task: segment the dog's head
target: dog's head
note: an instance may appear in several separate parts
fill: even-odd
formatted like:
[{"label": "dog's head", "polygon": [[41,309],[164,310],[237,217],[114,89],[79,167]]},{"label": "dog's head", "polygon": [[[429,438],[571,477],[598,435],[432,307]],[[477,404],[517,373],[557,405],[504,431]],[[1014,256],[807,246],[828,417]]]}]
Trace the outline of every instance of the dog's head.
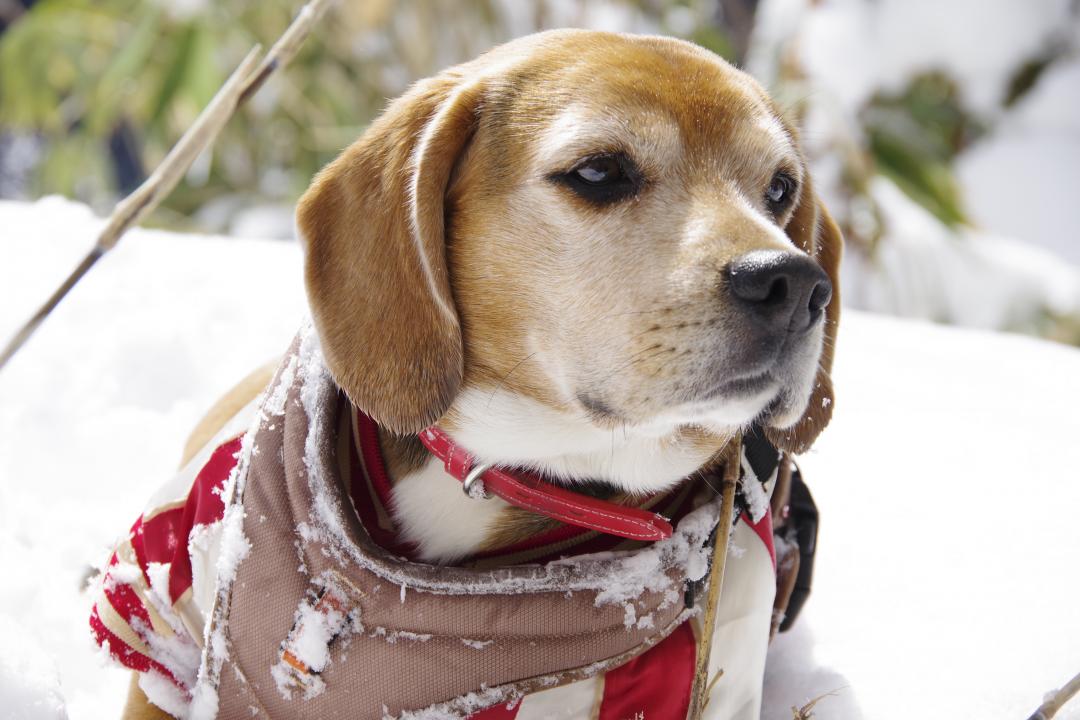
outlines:
[{"label": "dog's head", "polygon": [[386,427],[402,433],[415,432],[444,416],[465,388],[515,393],[559,412],[578,414],[597,427],[632,427],[660,433],[691,424],[723,432],[760,420],[777,445],[796,452],[806,448],[827,423],[832,411],[831,360],[839,306],[835,283],[842,245],[836,227],[816,197],[794,132],[756,82],[709,52],[679,40],[560,30],[525,38],[415,85],[318,176],[298,207],[298,227],[306,248],[306,277],[312,311],[331,372],[352,401]]}]

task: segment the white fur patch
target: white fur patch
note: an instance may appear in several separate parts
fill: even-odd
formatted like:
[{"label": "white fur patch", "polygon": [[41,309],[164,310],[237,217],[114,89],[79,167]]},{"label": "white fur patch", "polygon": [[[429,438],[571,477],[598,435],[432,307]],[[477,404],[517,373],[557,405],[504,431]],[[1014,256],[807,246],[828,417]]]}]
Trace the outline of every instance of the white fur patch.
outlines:
[{"label": "white fur patch", "polygon": [[596,479],[615,484],[630,492],[649,493],[664,489],[701,466],[709,458],[709,453],[691,445],[670,439],[678,424],[606,429],[597,427],[581,414],[559,411],[535,401],[503,390],[487,391],[467,389],[454,402],[454,416],[461,419],[453,431],[456,440],[485,461],[511,465],[526,465],[546,474],[569,482]]},{"label": "white fur patch", "polygon": [[461,482],[446,473],[442,462],[433,456],[424,467],[403,477],[394,484],[394,516],[403,536],[418,546],[420,559],[427,561],[449,561],[463,557],[476,551],[484,541],[495,519],[508,505],[499,498],[483,499],[472,499],[463,494]]}]

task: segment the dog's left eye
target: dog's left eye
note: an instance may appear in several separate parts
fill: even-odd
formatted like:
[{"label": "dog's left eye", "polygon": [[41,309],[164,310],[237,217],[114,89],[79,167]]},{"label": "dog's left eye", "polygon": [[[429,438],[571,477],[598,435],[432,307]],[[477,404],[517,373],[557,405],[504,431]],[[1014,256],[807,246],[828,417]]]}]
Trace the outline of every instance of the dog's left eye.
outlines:
[{"label": "dog's left eye", "polygon": [[579,179],[592,185],[610,184],[622,180],[624,174],[618,159],[610,154],[589,159],[573,171]]},{"label": "dog's left eye", "polygon": [[783,172],[778,172],[773,177],[765,193],[765,200],[770,210],[775,214],[780,214],[790,203],[794,195],[796,187],[795,180]]},{"label": "dog's left eye", "polygon": [[613,203],[636,194],[641,187],[641,176],[633,162],[626,156],[620,153],[596,155],[585,159],[568,172],[552,175],[551,180],[563,184],[585,200],[601,205]]}]

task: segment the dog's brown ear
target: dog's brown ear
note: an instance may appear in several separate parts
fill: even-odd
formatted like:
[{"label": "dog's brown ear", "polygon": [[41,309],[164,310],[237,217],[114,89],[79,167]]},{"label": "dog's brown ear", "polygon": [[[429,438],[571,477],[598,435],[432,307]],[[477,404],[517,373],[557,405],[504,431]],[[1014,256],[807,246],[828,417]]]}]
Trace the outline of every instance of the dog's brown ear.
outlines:
[{"label": "dog's brown ear", "polygon": [[444,194],[457,159],[474,131],[482,89],[477,82],[465,83],[458,75],[447,73],[421,82],[389,106],[362,137],[319,173],[297,207],[297,227],[305,248],[305,274],[309,302],[330,372],[351,401],[382,425],[398,433],[414,433],[436,421],[445,412],[459,390],[463,375],[462,335],[448,276],[444,235]]},{"label": "dog's brown ear", "polygon": [[814,388],[806,410],[801,418],[791,427],[782,429],[767,427],[766,434],[770,441],[780,449],[793,453],[805,452],[828,424],[833,413],[834,399],[831,372],[840,314],[839,267],[842,255],[843,243],[840,231],[825,207],[813,191],[808,178],[803,189],[800,201],[786,229],[787,234],[798,247],[812,256],[827,273],[833,285],[832,299],[825,309],[824,341]]}]

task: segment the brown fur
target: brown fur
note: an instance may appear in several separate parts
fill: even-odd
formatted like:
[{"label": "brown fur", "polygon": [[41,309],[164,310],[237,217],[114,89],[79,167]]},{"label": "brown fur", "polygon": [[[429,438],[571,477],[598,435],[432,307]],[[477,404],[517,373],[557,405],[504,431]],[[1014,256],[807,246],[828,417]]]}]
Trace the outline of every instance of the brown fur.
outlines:
[{"label": "brown fur", "polygon": [[[728,172],[766,182],[768,148],[746,131],[741,119],[750,112],[779,113],[757,83],[698,48],[668,40],[568,33],[522,40],[419,84],[392,105],[367,134],[321,174],[300,204],[299,225],[308,245],[308,289],[331,369],[352,400],[392,431],[413,432],[451,410],[440,422],[452,431],[458,419],[449,405],[460,386],[499,388],[562,409],[567,404],[552,393],[551,381],[527,344],[529,338],[565,324],[565,314],[591,339],[609,320],[601,306],[573,308],[545,302],[554,282],[578,290],[635,278],[638,255],[614,241],[554,278],[536,248],[549,240],[530,232],[550,208],[519,207],[503,191],[529,182],[528,169],[535,161],[535,144],[556,111],[575,103],[642,114],[641,135],[650,132],[649,113],[660,112],[680,127],[685,177],[708,176],[710,156],[720,147]],[[631,312],[633,344],[628,351],[641,375],[661,378],[674,374],[673,364],[691,352],[686,335],[716,324],[716,318],[688,315],[679,299],[667,297],[651,312]],[[686,182],[666,191],[668,207],[694,201],[710,205],[729,242],[689,248],[671,263],[719,268],[746,251],[771,245],[758,228],[705,187]],[[794,244],[817,259],[837,287],[841,239],[836,227],[815,195],[798,151],[787,168],[802,179],[799,200],[781,221]],[[813,394],[800,420],[788,429],[766,428],[771,441],[796,453],[807,449],[831,418],[833,399],[830,371],[840,305],[838,288],[827,310],[823,349]],[[488,548],[519,541],[552,525],[526,512],[509,508],[490,537]],[[456,324],[433,310],[425,281],[418,276],[416,250],[425,252],[437,278],[450,284]],[[417,244],[410,236],[406,187],[417,174],[417,207],[430,215]],[[719,451],[726,439],[687,425],[670,439]],[[566,191],[563,198],[579,215],[634,214],[636,208],[598,211]],[[673,222],[651,206],[637,210],[658,227]],[[645,405],[653,399],[631,386],[625,401]],[[417,147],[425,131],[431,139],[418,160]],[[595,278],[597,266],[609,271]]]},{"label": "brown fur", "polygon": [[[713,148],[721,148],[727,170],[767,184],[761,156],[769,153],[737,120],[752,109],[776,112],[755,82],[699,48],[668,40],[641,38],[629,43],[614,34],[547,34],[515,43],[421,83],[391,105],[368,133],[321,173],[300,203],[297,222],[307,245],[308,294],[330,368],[351,399],[390,430],[412,433],[442,417],[463,385],[499,387],[552,406],[564,406],[526,340],[572,323],[592,335],[606,324],[602,305],[569,309],[545,302],[554,282],[573,288],[614,288],[641,275],[639,259],[652,248],[610,245],[555,280],[536,246],[549,240],[529,233],[546,208],[515,207],[503,190],[532,180],[524,176],[536,153],[530,140],[542,132],[556,110],[583,99],[590,108],[637,108],[646,114],[662,107],[683,133],[682,177],[706,176]],[[645,322],[638,316],[635,341],[626,353],[648,356],[634,366],[640,376],[665,377],[680,371],[675,363],[691,354],[686,335],[719,320],[684,312],[677,298],[662,298]],[[707,187],[684,182],[666,190],[666,206],[689,202],[709,203],[729,242],[688,249],[672,262],[720,268],[737,255],[772,243],[721,197],[709,196]],[[806,189],[784,222],[794,243],[816,257],[836,282],[841,238],[813,195],[800,157],[796,161]],[[823,371],[806,415],[792,430],[771,432],[772,439],[786,449],[805,449],[827,423],[832,407],[828,374],[839,306],[835,297],[829,308]],[[440,295],[449,299],[454,319],[442,315],[419,269],[419,250],[428,258]],[[417,244],[411,236],[407,197],[412,176],[416,175],[421,226]],[[625,401],[644,406],[657,401],[637,386],[626,391]],[[580,345],[588,339],[555,337],[552,344]],[[598,213],[564,192],[583,215]],[[678,218],[660,216],[645,220],[659,227]],[[431,138],[419,159],[416,148],[425,131]],[[647,210],[631,207],[609,212],[632,216]],[[442,421],[453,429],[453,412]],[[594,76],[604,66],[603,83]]]},{"label": "brown fur", "polygon": [[[389,107],[365,135],[319,174],[297,207],[297,222],[306,245],[306,277],[314,320],[319,331],[329,368],[350,399],[387,427],[400,433],[416,432],[435,421],[448,407],[461,384],[463,369],[462,341],[457,318],[446,314],[440,306],[453,307],[443,241],[443,197],[455,157],[468,138],[476,92],[458,93],[439,128],[433,130],[432,153],[419,156],[413,151],[432,114],[451,97],[459,79],[450,75],[423,82]],[[411,195],[411,180],[423,168],[424,176],[417,189],[417,244],[412,239],[412,219],[405,199]],[[433,289],[421,275],[421,254],[433,271]]]},{"label": "brown fur", "polygon": [[[724,267],[750,250],[790,248],[739,198],[752,197],[778,167],[800,180],[800,195],[776,223],[798,248],[815,258],[833,281],[817,378],[806,410],[792,427],[766,427],[770,440],[790,452],[806,450],[828,422],[834,406],[830,373],[839,315],[840,232],[813,192],[794,130],[783,124],[783,138],[763,132],[761,123],[783,120],[758,83],[701,48],[673,40],[566,31],[527,37],[417,84],[389,107],[359,140],[320,173],[297,207],[297,223],[306,249],[305,270],[309,301],[329,368],[349,398],[386,428],[380,436],[392,478],[411,472],[424,460],[413,439],[403,437],[437,421],[451,431],[462,420],[453,404],[464,388],[508,392],[612,428],[648,416],[693,391],[692,378],[709,360],[716,336],[737,347],[736,318],[716,290]],[[544,172],[569,171],[576,156],[632,150],[647,176],[660,179],[632,202],[600,209],[545,181]],[[492,531],[486,547],[510,544],[550,527],[549,521],[511,508]],[[690,444],[708,454],[722,450],[727,434],[689,423],[676,429],[665,442]],[[210,436],[224,413],[245,404],[252,383],[245,383],[195,431],[184,456]],[[606,134],[579,137],[577,125],[555,128],[565,109],[576,108],[584,128],[608,123]],[[133,684],[126,719],[160,717]],[[560,394],[553,379],[569,365],[578,375],[559,375],[589,391],[574,398]]]}]

